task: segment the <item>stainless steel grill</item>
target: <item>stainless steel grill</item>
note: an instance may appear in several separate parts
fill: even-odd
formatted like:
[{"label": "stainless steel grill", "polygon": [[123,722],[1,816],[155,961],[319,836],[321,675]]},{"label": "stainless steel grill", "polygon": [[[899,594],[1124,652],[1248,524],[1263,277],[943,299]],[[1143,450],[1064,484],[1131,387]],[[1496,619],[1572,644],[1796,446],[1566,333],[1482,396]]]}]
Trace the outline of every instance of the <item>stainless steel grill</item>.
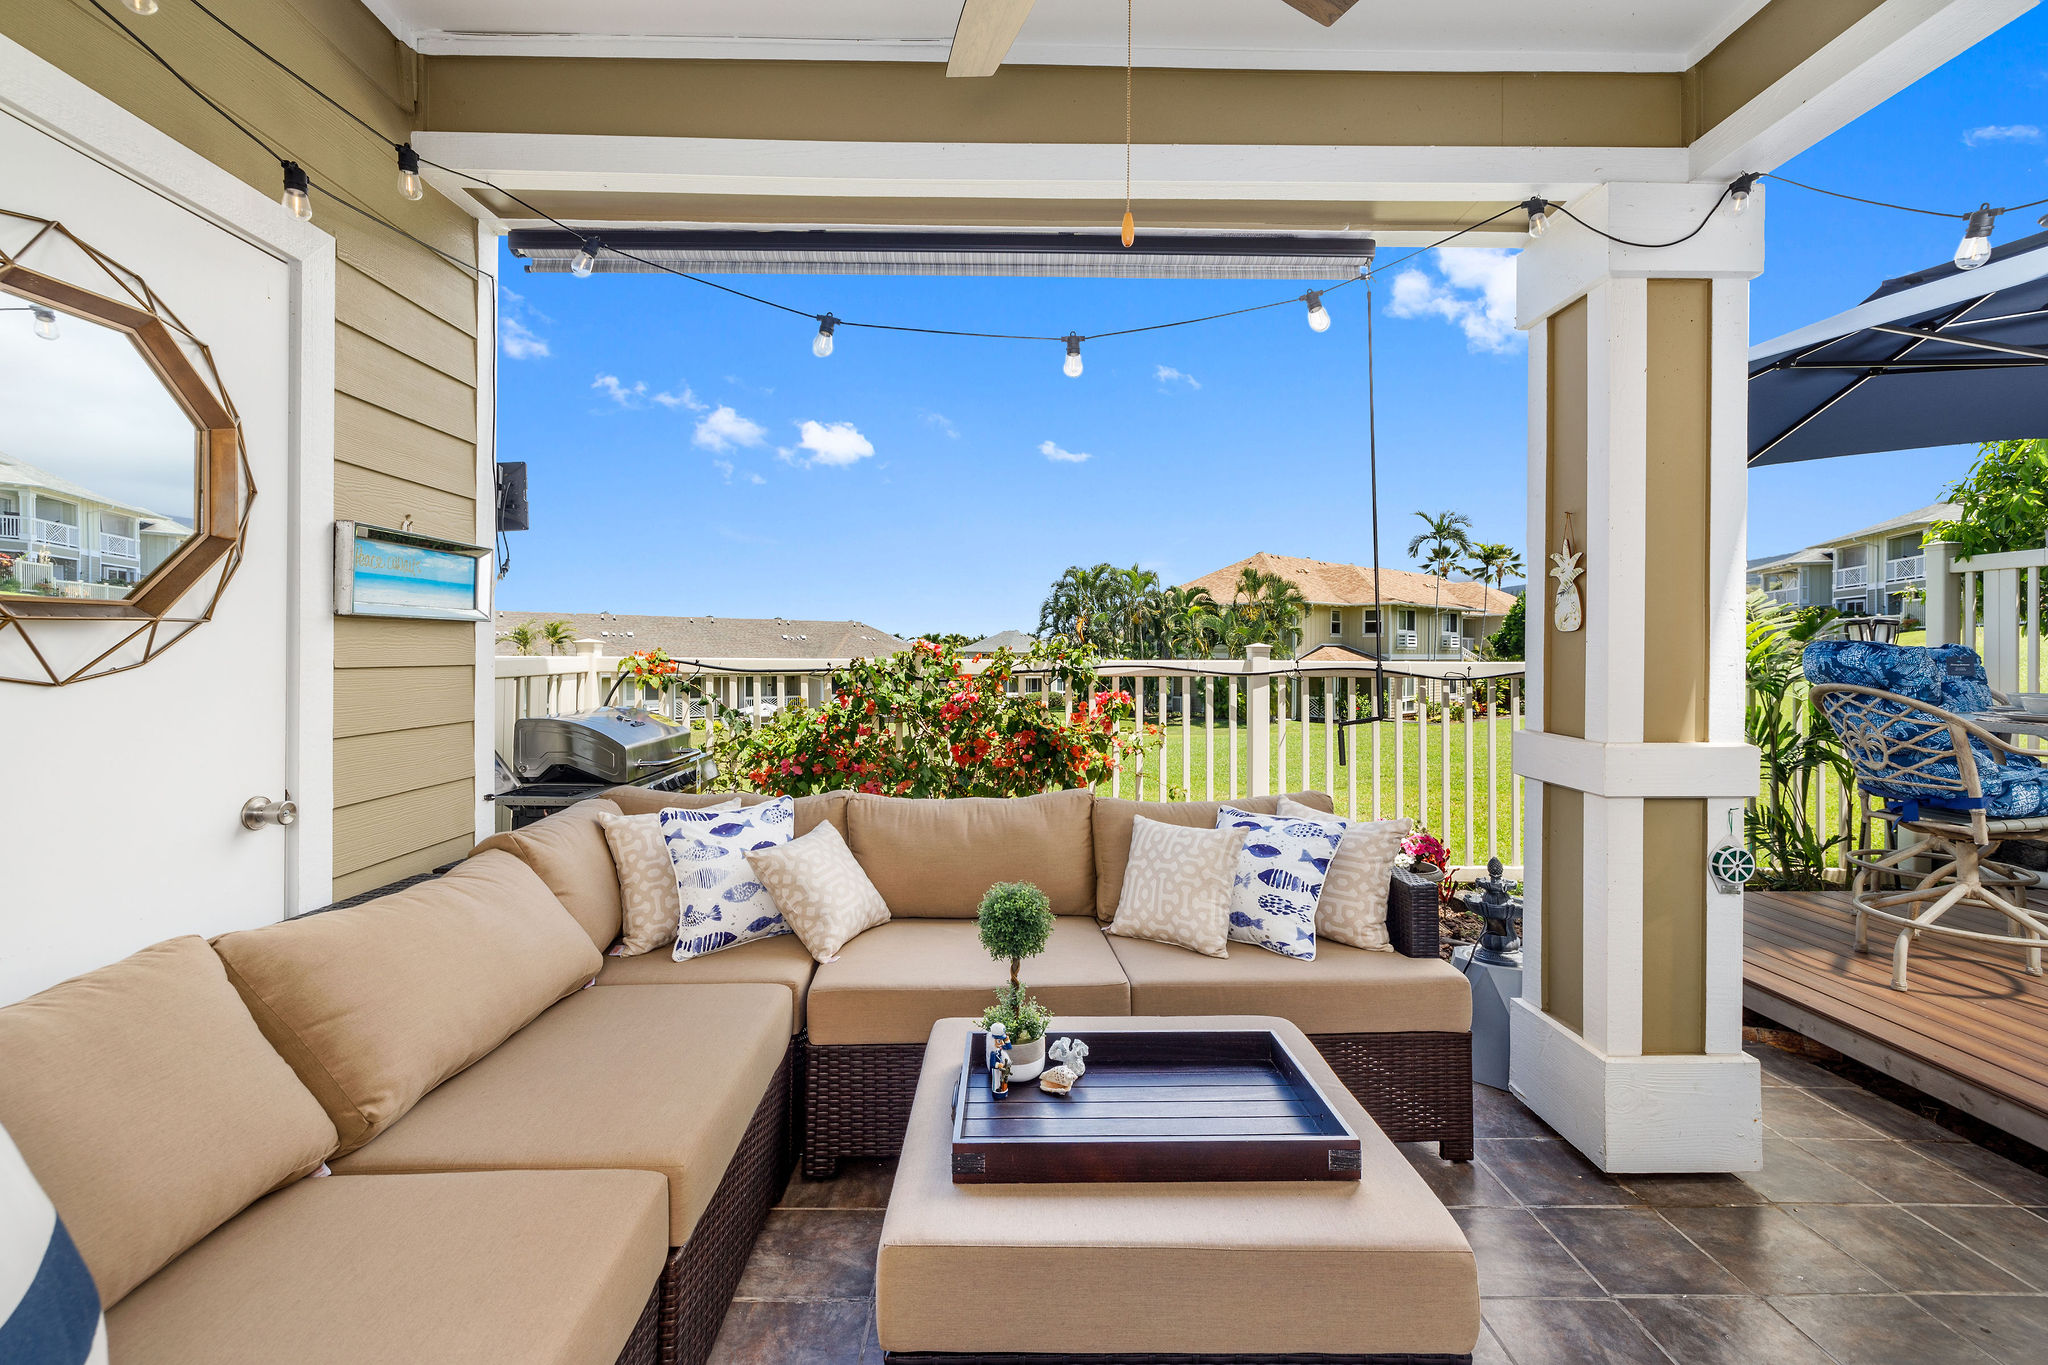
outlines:
[{"label": "stainless steel grill", "polygon": [[691,790],[706,775],[708,756],[692,745],[689,724],[644,708],[609,706],[575,715],[525,718],[515,721],[511,783],[493,795],[496,802],[509,810],[516,828],[617,785],[636,785],[664,791]]}]

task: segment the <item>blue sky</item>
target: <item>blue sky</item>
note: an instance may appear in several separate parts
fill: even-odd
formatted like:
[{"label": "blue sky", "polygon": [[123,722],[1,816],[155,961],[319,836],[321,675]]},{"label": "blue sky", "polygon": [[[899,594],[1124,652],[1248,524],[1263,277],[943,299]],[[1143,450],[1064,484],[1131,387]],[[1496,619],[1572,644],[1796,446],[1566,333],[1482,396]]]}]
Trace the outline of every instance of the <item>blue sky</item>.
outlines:
[{"label": "blue sky", "polygon": [[[1299,307],[1090,345],[1081,379],[1062,376],[1060,347],[842,330],[832,358],[812,357],[810,324],[669,276],[525,276],[508,254],[500,371],[500,459],[528,461],[534,530],[512,535],[513,567],[498,596],[507,609],[859,619],[899,633],[1031,628],[1047,586],[1069,563],[1140,563],[1179,583],[1261,550],[1369,563],[1362,285],[1330,297],[1331,331],[1311,333]],[[1526,352],[1510,324],[1513,267],[1506,253],[1463,250],[1417,258],[1377,284],[1381,557],[1399,567],[1418,509],[1465,511],[1478,538],[1519,543],[1524,532]],[[1852,193],[1954,211],[2048,197],[2048,8],[2036,10],[1781,168],[1787,176]],[[1287,296],[1286,284],[799,276],[732,281],[810,312],[994,331],[1097,333]],[[1775,185],[1768,192],[1767,271],[1752,287],[1752,336],[1764,340],[1853,305],[1885,277],[1939,262],[1953,252],[1960,224],[1870,209]],[[1763,469],[1751,476],[1751,553],[1790,549],[1935,500],[1972,454],[1957,447]],[[1998,241],[2036,232],[2031,212],[2002,223]]]}]

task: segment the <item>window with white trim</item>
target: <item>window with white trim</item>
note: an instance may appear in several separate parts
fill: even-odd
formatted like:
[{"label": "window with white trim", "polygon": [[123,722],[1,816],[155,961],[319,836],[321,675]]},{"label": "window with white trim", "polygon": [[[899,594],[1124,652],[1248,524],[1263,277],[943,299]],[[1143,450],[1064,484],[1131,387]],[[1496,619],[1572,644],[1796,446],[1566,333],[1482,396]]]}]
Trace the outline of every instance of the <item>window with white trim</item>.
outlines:
[{"label": "window with white trim", "polygon": [[1342,620],[1342,613],[1340,609],[1332,609],[1330,619],[1330,637],[1339,638],[1343,635]]}]

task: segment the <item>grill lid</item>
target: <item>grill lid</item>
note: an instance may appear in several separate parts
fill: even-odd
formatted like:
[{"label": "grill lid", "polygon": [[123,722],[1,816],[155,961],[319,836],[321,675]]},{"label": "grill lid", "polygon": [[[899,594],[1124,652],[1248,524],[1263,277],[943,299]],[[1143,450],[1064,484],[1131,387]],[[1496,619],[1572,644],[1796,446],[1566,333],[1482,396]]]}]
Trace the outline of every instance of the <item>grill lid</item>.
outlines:
[{"label": "grill lid", "polygon": [[514,765],[521,778],[531,781],[554,769],[567,767],[613,785],[630,783],[654,769],[675,765],[692,750],[690,725],[642,707],[611,706],[573,715],[523,718],[515,722]]}]

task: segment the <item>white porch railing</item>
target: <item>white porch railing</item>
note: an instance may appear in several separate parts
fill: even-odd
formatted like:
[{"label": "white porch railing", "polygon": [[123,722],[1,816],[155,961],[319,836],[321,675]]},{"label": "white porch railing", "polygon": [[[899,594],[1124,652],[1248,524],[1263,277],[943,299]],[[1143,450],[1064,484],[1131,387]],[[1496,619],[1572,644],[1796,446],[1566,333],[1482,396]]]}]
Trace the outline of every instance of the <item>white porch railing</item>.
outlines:
[{"label": "white porch railing", "polygon": [[1886,564],[1886,584],[1893,584],[1917,581],[1923,577],[1925,557],[1923,553],[1888,560]]},{"label": "white porch railing", "polygon": [[1863,564],[1849,567],[1836,569],[1833,576],[1834,586],[1837,590],[1849,588],[1868,586],[1869,580],[1869,568]]},{"label": "white porch railing", "polygon": [[102,532],[99,537],[101,554],[130,559],[139,559],[139,542],[137,538]]},{"label": "white porch railing", "polygon": [[2048,548],[2009,552],[1955,560],[1950,543],[1934,542],[1925,547],[1927,583],[1926,618],[1927,638],[1930,643],[1976,642],[1994,691],[2044,691],[2044,643],[2041,615],[2041,596],[2044,572],[2048,572]]},{"label": "white porch railing", "polygon": [[80,528],[71,524],[37,518],[34,523],[35,539],[49,545],[75,549],[81,547]]},{"label": "white porch railing", "polygon": [[1799,605],[1800,591],[1796,588],[1785,588],[1766,591],[1764,595],[1771,601],[1782,605],[1793,606]]},{"label": "white porch railing", "polygon": [[16,513],[0,513],[0,538],[13,539],[20,539],[22,532],[22,517]]}]

